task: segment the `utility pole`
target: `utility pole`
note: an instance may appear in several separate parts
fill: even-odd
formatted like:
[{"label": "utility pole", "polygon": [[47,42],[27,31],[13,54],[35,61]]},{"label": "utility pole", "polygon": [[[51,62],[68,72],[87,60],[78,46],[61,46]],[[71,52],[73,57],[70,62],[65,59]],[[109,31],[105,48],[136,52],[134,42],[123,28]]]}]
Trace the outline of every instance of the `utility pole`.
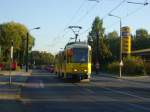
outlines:
[{"label": "utility pole", "polygon": [[28,46],[29,36],[29,32],[27,32],[27,36],[26,45],[26,72],[28,72]]},{"label": "utility pole", "polygon": [[99,72],[99,32],[97,30],[96,34],[97,38],[95,39],[97,39],[96,46],[96,64],[95,62],[96,66],[96,74],[100,73]]},{"label": "utility pole", "polygon": [[122,22],[121,17],[111,14],[108,14],[108,15],[119,19],[120,23],[120,58],[119,71],[119,75],[121,79],[122,75],[122,68],[123,64],[122,57],[122,32],[121,27],[122,29]]},{"label": "utility pole", "polygon": [[75,42],[76,42],[79,35],[80,28],[81,29],[83,28],[80,26],[70,26],[67,28],[70,28],[73,32],[75,35]]},{"label": "utility pole", "polygon": [[27,31],[26,37],[27,35],[26,39],[27,37],[26,46],[26,72],[28,72],[28,52],[29,46],[28,48],[29,41],[29,32],[31,31],[36,29],[37,30],[41,28],[39,27],[35,27],[37,28],[34,28],[30,30],[29,31],[28,33]]}]

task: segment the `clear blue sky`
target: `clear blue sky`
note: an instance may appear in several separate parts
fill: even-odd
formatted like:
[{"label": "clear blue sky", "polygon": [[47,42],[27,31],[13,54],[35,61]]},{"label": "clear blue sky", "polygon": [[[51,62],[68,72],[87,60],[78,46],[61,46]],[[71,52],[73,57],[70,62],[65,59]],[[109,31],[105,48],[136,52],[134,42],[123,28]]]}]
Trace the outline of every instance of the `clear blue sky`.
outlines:
[{"label": "clear blue sky", "polygon": [[[0,3],[0,23],[13,21],[21,23],[26,25],[28,29],[31,29],[35,27],[39,26],[42,28],[39,30],[35,30],[30,33],[36,38],[36,42],[35,46],[32,50],[37,50],[46,51],[54,53],[58,52],[59,50],[65,46],[65,45],[69,40],[69,38],[74,36],[71,30],[70,30],[66,28],[70,25],[79,25],[83,27],[83,29],[79,32],[81,33],[80,38],[82,40],[86,40],[89,29],[87,32],[84,31],[90,28],[95,16],[100,16],[98,17],[103,18],[104,23],[104,27],[106,28],[105,32],[107,33],[112,31],[115,30],[119,31],[119,20],[116,18],[107,16],[107,13],[112,9],[118,5],[122,0],[99,0],[100,2],[99,3],[91,1],[85,0],[1,0]],[[122,5],[112,12],[112,14],[122,17],[122,21],[123,25],[127,25],[131,27],[132,29],[132,33],[134,34],[136,29],[141,28],[146,28],[149,32],[150,34],[150,5],[144,7],[141,5],[137,5],[129,4],[125,1]],[[143,2],[146,0],[129,0],[127,1],[138,2]]]}]

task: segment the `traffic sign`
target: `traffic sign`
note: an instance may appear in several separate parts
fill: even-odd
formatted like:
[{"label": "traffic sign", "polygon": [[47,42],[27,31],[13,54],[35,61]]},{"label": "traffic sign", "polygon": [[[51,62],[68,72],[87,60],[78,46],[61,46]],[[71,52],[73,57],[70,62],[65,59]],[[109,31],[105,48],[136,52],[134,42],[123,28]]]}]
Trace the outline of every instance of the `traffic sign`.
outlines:
[{"label": "traffic sign", "polygon": [[123,66],[123,61],[121,59],[120,66]]}]

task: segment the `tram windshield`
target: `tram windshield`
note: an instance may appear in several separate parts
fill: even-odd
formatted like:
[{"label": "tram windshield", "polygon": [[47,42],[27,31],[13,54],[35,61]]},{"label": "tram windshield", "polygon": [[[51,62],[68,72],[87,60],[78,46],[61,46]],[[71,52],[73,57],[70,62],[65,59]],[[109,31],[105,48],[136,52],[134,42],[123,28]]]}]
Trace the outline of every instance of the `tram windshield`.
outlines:
[{"label": "tram windshield", "polygon": [[75,63],[87,63],[88,61],[88,49],[86,48],[74,48],[73,51],[72,62]]}]

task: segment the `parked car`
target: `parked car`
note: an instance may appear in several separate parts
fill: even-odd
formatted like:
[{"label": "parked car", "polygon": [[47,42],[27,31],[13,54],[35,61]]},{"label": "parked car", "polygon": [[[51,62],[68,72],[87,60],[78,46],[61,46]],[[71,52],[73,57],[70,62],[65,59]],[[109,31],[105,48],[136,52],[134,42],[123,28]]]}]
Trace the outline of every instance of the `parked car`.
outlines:
[{"label": "parked car", "polygon": [[52,65],[48,65],[46,68],[47,71],[51,73],[55,72],[54,71],[54,66]]},{"label": "parked car", "polygon": [[52,64],[50,67],[50,72],[53,73],[54,71],[54,66]]},{"label": "parked car", "polygon": [[14,70],[16,70],[17,66],[17,63],[14,61],[11,65],[11,69]]},{"label": "parked car", "polygon": [[0,70],[2,70],[4,66],[1,62],[0,65]]}]

